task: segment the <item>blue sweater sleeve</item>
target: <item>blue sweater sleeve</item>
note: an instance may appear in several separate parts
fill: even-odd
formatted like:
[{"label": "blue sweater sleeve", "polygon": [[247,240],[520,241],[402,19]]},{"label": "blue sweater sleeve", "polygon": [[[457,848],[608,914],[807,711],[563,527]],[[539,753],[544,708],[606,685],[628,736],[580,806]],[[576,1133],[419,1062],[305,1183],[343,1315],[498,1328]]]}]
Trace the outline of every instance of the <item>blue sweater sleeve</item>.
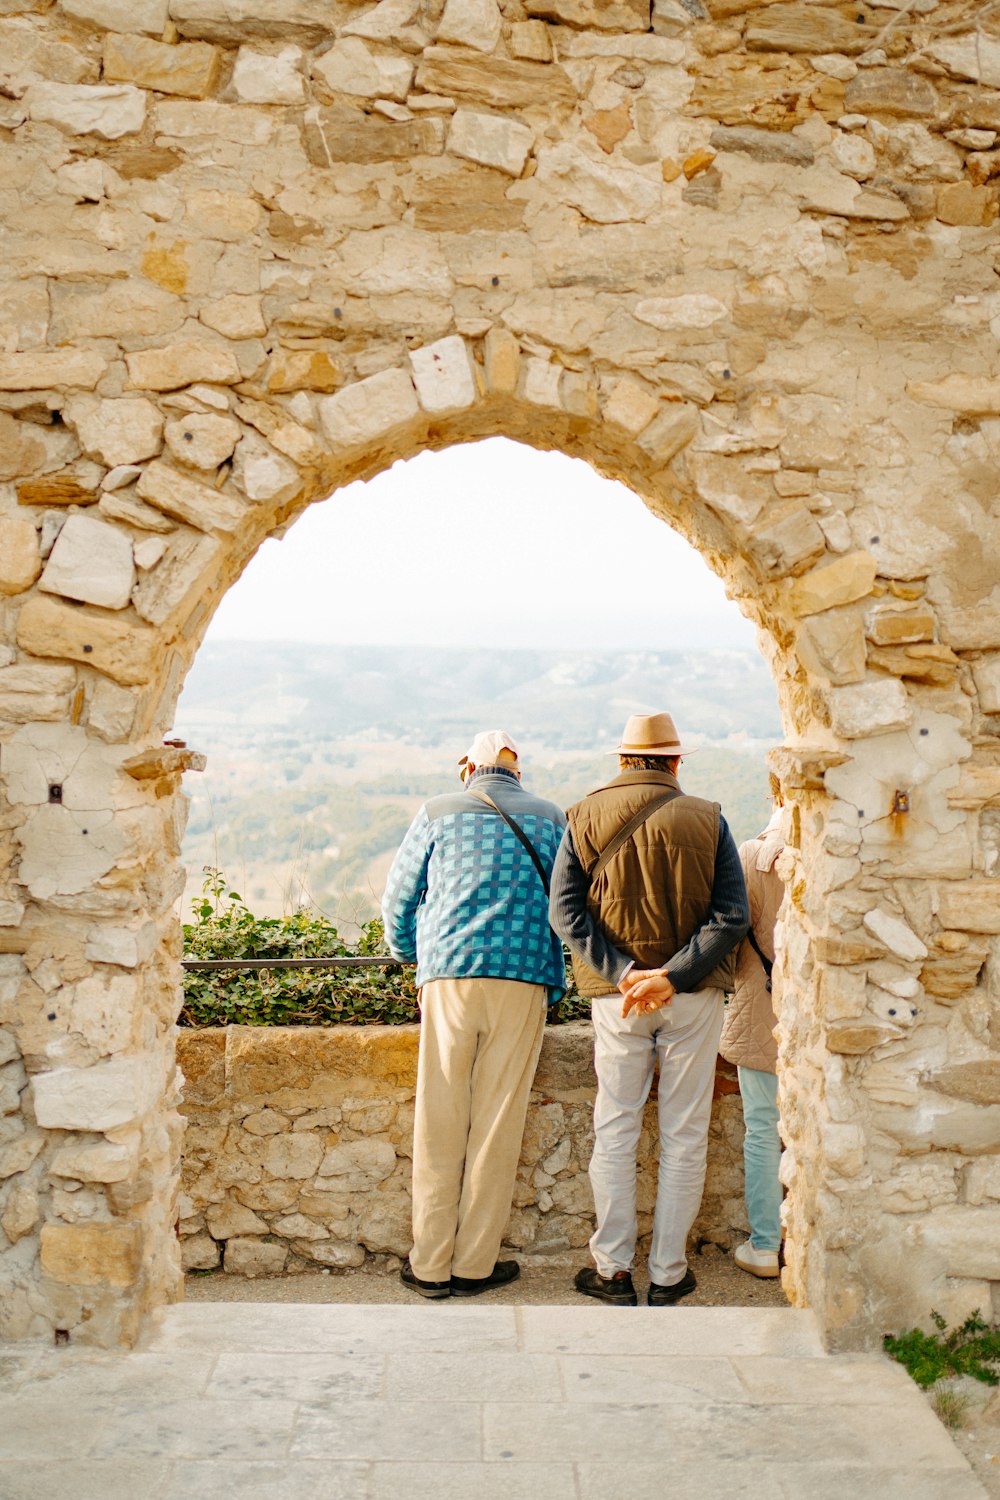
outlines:
[{"label": "blue sweater sleeve", "polygon": [[709,912],[704,922],[685,946],[664,965],[677,992],[688,993],[714,969],[747,932],[750,918],[746,887],[738,852],[725,819],[720,813],[719,837]]},{"label": "blue sweater sleeve", "polygon": [[386,940],[392,957],[404,962],[415,962],[417,955],[416,915],[427,893],[427,872],[432,846],[427,808],[422,807],[408,830],[391,866],[382,903],[382,911]]}]

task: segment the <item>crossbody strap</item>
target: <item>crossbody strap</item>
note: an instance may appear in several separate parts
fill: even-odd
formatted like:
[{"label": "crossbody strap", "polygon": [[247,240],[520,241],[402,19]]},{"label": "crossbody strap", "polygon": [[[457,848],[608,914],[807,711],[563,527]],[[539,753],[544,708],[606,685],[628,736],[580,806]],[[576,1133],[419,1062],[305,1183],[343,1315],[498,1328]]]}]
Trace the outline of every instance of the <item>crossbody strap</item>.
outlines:
[{"label": "crossbody strap", "polygon": [[772,984],[773,961],[768,959],[762,950],[757,940],[752,925],[748,930],[746,935],[748,940],[758,957],[764,970],[766,978],[766,988],[770,993]]},{"label": "crossbody strap", "polygon": [[680,791],[670,790],[642,807],[629,819],[599,855],[589,875],[589,881],[593,883],[612,857],[649,817],[662,806],[682,795]]},{"label": "crossbody strap", "polygon": [[469,788],[470,792],[477,800],[490,806],[505,822],[521,843],[530,856],[542,883],[546,896],[549,896],[549,880],[540,857],[530,840],[519,825],[484,791],[477,788]]}]

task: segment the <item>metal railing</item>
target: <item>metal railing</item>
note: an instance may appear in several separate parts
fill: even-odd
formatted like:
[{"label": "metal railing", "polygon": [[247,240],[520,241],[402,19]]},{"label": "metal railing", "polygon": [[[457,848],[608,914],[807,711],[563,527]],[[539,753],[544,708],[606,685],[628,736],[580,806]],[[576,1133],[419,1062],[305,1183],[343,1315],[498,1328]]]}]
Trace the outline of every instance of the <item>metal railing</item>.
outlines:
[{"label": "metal railing", "polygon": [[283,958],[182,960],[181,967],[186,972],[293,970],[373,967],[389,967],[412,968],[416,965],[399,961],[387,956],[351,956],[326,958]]}]

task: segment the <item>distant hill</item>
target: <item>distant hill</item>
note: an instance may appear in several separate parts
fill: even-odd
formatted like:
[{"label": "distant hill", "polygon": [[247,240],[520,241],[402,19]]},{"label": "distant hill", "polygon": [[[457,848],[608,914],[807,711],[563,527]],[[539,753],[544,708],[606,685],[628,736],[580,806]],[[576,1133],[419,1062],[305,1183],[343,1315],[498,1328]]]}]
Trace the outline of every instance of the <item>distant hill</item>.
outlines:
[{"label": "distant hill", "polygon": [[174,729],[208,757],[207,773],[187,780],[193,806],[183,852],[191,873],[188,895],[198,886],[202,865],[220,866],[258,911],[275,913],[312,899],[346,926],[374,913],[391,856],[421,800],[455,785],[455,763],[477,729],[501,725],[520,741],[530,786],[564,805],[615,771],[611,749],[628,714],[669,707],[685,739],[703,747],[682,767],[685,789],[720,800],[738,840],[750,836],[766,819],[768,807],[765,749],[782,737],[774,687],[763,660],[754,651],[587,652],[321,646],[266,642],[223,642],[204,645],[187,680]]}]

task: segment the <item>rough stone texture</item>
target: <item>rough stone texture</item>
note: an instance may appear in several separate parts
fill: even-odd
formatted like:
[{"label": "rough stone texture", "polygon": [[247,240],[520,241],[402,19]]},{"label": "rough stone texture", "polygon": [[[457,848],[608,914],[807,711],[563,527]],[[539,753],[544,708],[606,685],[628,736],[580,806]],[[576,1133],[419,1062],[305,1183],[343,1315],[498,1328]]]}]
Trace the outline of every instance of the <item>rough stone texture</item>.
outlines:
[{"label": "rough stone texture", "polygon": [[[795,0],[509,0],[343,0],[3,0],[0,357],[0,793],[5,854],[0,902],[0,1024],[31,1084],[6,1079],[0,1169],[31,1177],[3,1206],[0,1334],[126,1344],[179,1283],[174,1197],[179,1155],[171,1033],[177,1008],[179,775],[195,758],[161,748],[186,671],[227,582],[306,505],[422,449],[498,434],[583,458],[626,483],[697,546],[756,625],[779,690],[787,742],[776,754],[789,806],[778,973],[787,1291],[844,1347],[967,1303],[998,1275],[963,1217],[993,1198],[1000,1152],[995,991],[1000,597],[991,510],[999,450],[995,236],[1000,89],[996,38],[956,0],[871,11]],[[193,1263],[218,1263],[206,1209],[233,1201],[278,1234],[227,1235],[229,1270],[315,1262],[335,1269],[405,1248],[409,1049],[381,1042],[379,1100],[366,1090],[370,1040],[246,1044],[234,1033],[227,1052],[201,1041],[199,1091],[223,1098],[262,1175],[215,1185],[184,1223]],[[579,1157],[588,1109],[550,1052],[525,1149],[510,1242],[584,1246],[588,1205]],[[92,1291],[39,1270],[43,1230],[137,1229],[141,1243],[136,1281]],[[48,1174],[67,1132],[109,1133],[123,1161],[83,1155],[78,1180]],[[704,1222],[737,1229],[738,1180],[712,1175]],[[738,1105],[731,1095],[714,1128],[736,1152]],[[365,1180],[363,1210],[337,1184]]]},{"label": "rough stone texture", "polygon": [[[182,1181],[185,1209],[181,1227],[183,1261],[190,1266],[216,1266],[224,1245],[226,1271],[260,1275],[273,1260],[289,1271],[314,1266],[344,1267],[362,1264],[367,1255],[407,1254],[411,1246],[410,1168],[418,1028],[231,1028],[225,1031],[181,1032],[178,1057],[188,1082],[183,1112],[187,1120]],[[547,1031],[531,1097],[507,1243],[514,1250],[559,1254],[586,1244],[594,1211],[588,1175],[594,1088],[591,1029],[585,1022]],[[742,1158],[742,1114],[732,1068],[721,1063],[710,1133],[708,1180],[694,1235],[729,1247],[746,1232]],[[640,1144],[639,1198],[642,1230],[647,1234],[655,1189],[657,1128],[655,1099],[648,1106]]]}]

